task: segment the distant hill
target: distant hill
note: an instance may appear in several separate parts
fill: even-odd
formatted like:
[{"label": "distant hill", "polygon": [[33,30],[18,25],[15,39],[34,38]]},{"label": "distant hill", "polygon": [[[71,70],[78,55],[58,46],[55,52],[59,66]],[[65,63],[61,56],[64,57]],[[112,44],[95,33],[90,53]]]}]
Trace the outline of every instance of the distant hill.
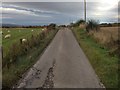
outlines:
[{"label": "distant hill", "polygon": [[21,27],[21,25],[13,24],[0,24],[0,27]]}]

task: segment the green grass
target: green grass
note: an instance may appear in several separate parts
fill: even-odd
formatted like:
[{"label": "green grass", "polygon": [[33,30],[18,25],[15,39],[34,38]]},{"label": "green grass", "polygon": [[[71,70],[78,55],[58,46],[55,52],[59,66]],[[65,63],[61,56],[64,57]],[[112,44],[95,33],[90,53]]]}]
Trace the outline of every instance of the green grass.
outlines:
[{"label": "green grass", "polygon": [[[2,31],[4,34],[3,33],[2,38],[3,52],[4,50],[3,55],[5,56],[8,51],[10,46],[14,43],[16,42],[20,42],[20,39],[23,38],[28,38],[32,36],[30,35],[35,35],[41,32],[41,28],[3,28]],[[6,37],[4,36],[8,34],[11,34],[11,38],[7,39],[3,38]],[[33,32],[30,30],[35,30]],[[8,32],[9,29],[10,32]],[[20,33],[19,31],[20,29]]]},{"label": "green grass", "polygon": [[41,42],[42,42],[39,46],[35,47],[31,50],[30,51],[28,54],[23,56],[19,57],[15,63],[16,64],[11,65],[9,68],[9,69],[5,67],[3,69],[3,78],[2,76],[3,81],[2,83],[4,88],[7,87],[11,87],[20,79],[24,72],[25,72],[38,60],[40,56],[43,51],[47,46],[53,38],[55,35],[57,31],[58,30],[54,30],[50,32],[47,36],[47,37],[44,38]]},{"label": "green grass", "polygon": [[73,32],[76,37],[77,40],[85,53],[89,60],[95,70],[95,71],[100,79],[102,83],[103,83],[106,88],[117,88],[118,86],[118,57],[116,56],[110,56],[108,53],[109,50],[105,48],[101,48],[102,46],[95,42],[95,41],[92,37],[87,35],[87,33],[83,30],[78,29],[80,28],[74,28]]}]

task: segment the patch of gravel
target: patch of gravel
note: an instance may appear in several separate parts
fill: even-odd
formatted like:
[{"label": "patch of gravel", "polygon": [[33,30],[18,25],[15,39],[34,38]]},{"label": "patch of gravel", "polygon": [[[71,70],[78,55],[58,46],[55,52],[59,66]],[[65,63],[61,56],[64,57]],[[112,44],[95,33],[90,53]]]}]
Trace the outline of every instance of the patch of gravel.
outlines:
[{"label": "patch of gravel", "polygon": [[23,78],[25,77],[25,74],[24,74],[17,84],[12,87],[15,88],[24,88],[28,83],[30,85],[31,84],[33,79],[40,79],[40,75],[42,71],[34,67],[31,68],[31,70],[35,73],[32,73],[30,74],[31,78],[27,79]]},{"label": "patch of gravel", "polygon": [[54,76],[53,72],[55,65],[55,61],[54,59],[52,67],[50,67],[48,71],[47,76],[43,85],[41,85],[43,86],[36,89],[39,90],[42,88],[49,88],[49,90],[52,90],[50,89],[54,88],[54,81],[53,80]]},{"label": "patch of gravel", "polygon": [[54,87],[53,76],[54,78],[53,71],[53,67],[51,67],[48,72],[46,79],[42,87],[43,88],[53,88]]},{"label": "patch of gravel", "polygon": [[[40,79],[40,75],[42,71],[37,69],[38,68],[33,67],[30,69],[34,71],[35,72],[30,74],[31,77],[29,78],[27,78],[27,80],[23,78],[15,85],[14,85],[13,89],[18,88],[25,88],[26,85],[31,85],[31,84],[34,78],[35,79]],[[54,59],[52,66],[53,67],[50,67],[47,73],[47,75],[43,84],[42,87],[39,87],[35,89],[37,90],[41,90],[43,88],[47,88],[51,89],[54,88],[54,84],[53,80],[54,76],[53,72],[55,65],[55,61]],[[22,83],[21,84],[21,82],[22,82]]]}]

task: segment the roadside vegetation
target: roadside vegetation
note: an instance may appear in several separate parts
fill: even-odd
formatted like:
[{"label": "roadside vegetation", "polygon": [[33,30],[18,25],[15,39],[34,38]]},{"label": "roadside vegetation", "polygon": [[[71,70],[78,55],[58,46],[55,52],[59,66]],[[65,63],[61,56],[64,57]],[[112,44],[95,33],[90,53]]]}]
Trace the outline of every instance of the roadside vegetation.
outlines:
[{"label": "roadside vegetation", "polygon": [[[20,29],[16,30],[18,29],[14,28],[15,30],[16,31],[11,31],[14,29],[8,28],[12,35],[7,41],[3,39],[3,57],[2,63],[3,75],[3,83],[2,81],[3,88],[10,88],[21,78],[22,78],[23,73],[24,73],[38,60],[40,56],[43,51],[47,46],[53,38],[57,32],[58,30],[58,29],[55,24],[50,24],[47,28],[47,29],[35,28],[21,28],[21,30],[22,34],[18,34],[20,33],[19,31]],[[4,49],[5,47],[6,51],[4,53]],[[20,41],[23,39],[24,39],[24,41]],[[9,48],[6,47],[9,46]],[[32,34],[31,32],[32,29]]]},{"label": "roadside vegetation", "polygon": [[[98,21],[93,20],[89,20],[86,25],[82,23],[82,28],[80,23],[76,26],[75,27],[73,23],[72,26],[72,30],[78,42],[82,48],[89,60],[91,64],[95,70],[95,71],[103,84],[104,84],[106,88],[118,88],[118,68],[119,62],[118,64],[119,56],[118,58],[119,54],[118,43],[119,43],[118,36],[118,32],[116,27],[100,27]],[[85,29],[86,26],[86,31]]]}]

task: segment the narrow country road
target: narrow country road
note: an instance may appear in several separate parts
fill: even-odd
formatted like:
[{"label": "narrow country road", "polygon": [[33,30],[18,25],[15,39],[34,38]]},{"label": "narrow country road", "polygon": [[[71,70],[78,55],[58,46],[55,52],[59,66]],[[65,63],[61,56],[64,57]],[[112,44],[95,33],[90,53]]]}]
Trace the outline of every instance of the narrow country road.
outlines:
[{"label": "narrow country road", "polygon": [[59,30],[55,37],[51,43],[46,49],[45,51],[37,62],[28,72],[24,77],[22,80],[20,80],[17,87],[20,88],[42,88],[40,87],[47,88],[102,88],[102,86],[99,80],[92,67],[87,58],[80,47],[73,34],[72,31],[67,28],[62,28],[64,29]]}]

